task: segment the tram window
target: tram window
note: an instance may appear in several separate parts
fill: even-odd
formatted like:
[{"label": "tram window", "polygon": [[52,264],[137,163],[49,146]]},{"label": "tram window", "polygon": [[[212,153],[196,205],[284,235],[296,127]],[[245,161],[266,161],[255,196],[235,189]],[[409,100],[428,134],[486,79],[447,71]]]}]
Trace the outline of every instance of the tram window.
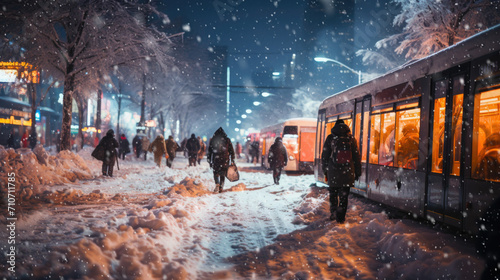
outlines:
[{"label": "tram window", "polygon": [[360,147],[360,143],[361,127],[361,113],[357,113],[356,115],[355,122],[355,136],[354,136],[356,141],[357,141],[358,148]]},{"label": "tram window", "polygon": [[394,111],[389,113],[382,114],[380,115],[381,129],[380,139],[379,158],[379,164],[389,166],[393,166],[394,151],[395,141],[395,115]]},{"label": "tram window", "polygon": [[362,154],[361,161],[364,163],[366,163],[367,159],[367,152],[368,134],[369,117],[369,113],[367,110],[365,113],[364,111],[363,126],[363,139]]},{"label": "tram window", "polygon": [[298,127],[296,126],[285,126],[283,130],[283,135],[288,134],[298,135]]},{"label": "tram window", "polygon": [[497,84],[497,88],[490,87],[479,92],[475,97],[475,103],[473,133],[472,171],[473,178],[486,180],[500,182],[500,89]]},{"label": "tram window", "polygon": [[395,166],[410,169],[416,169],[418,161],[420,118],[420,108],[406,110],[397,112],[397,124],[396,137],[397,141],[396,150],[396,159]]},{"label": "tram window", "polygon": [[445,115],[446,103],[446,97],[435,99],[434,106],[433,134],[432,137],[432,166],[431,171],[435,173],[441,173],[443,166],[443,154],[444,132]]},{"label": "tram window", "polygon": [[352,119],[350,118],[348,119],[343,119],[344,123],[348,126],[349,126],[349,128],[352,132]]},{"label": "tram window", "polygon": [[370,150],[369,163],[376,164],[378,164],[378,159],[380,144],[380,122],[381,116],[379,115],[372,115],[371,120],[371,133],[370,146]]},{"label": "tram window", "polygon": [[452,142],[451,146],[452,148],[451,153],[450,168],[449,172],[451,175],[460,176],[460,168],[461,146],[462,130],[463,108],[464,76],[460,76],[453,79],[453,92],[454,94],[453,99],[452,122],[451,132],[452,134]]}]

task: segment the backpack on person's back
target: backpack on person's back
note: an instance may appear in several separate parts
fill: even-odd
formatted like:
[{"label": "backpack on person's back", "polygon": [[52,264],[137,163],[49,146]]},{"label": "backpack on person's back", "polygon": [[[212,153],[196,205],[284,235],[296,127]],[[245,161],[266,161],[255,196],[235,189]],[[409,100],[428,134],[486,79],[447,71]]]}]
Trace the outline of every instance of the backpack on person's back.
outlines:
[{"label": "backpack on person's back", "polygon": [[332,152],[331,159],[334,164],[341,165],[350,165],[353,161],[352,151],[351,136],[335,136],[331,144]]}]

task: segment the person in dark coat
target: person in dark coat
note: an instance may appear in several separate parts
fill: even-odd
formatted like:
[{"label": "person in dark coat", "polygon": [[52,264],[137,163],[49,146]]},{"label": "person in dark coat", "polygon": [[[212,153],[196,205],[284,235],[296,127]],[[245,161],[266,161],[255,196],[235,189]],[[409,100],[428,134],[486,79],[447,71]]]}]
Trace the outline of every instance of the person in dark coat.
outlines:
[{"label": "person in dark coat", "polygon": [[142,144],[141,139],[138,134],[133,138],[133,140],[132,144],[137,158],[139,158],[142,153]]},{"label": "person in dark coat", "polygon": [[129,146],[130,144],[128,140],[125,135],[126,134],[121,134],[121,136],[119,142],[119,158],[121,155],[122,160],[124,160],[126,154],[130,153],[130,148]]},{"label": "person in dark coat", "polygon": [[230,161],[234,163],[235,155],[234,150],[231,141],[226,134],[224,130],[220,127],[213,135],[213,136],[210,140],[208,147],[207,160],[210,166],[213,170],[215,185],[216,183],[215,192],[222,192],[225,180],[225,176],[230,165]]},{"label": "person in dark coat", "polygon": [[250,149],[251,162],[255,164],[259,162],[259,142],[255,141],[254,140],[251,144],[249,149]]},{"label": "person in dark coat", "polygon": [[[323,171],[328,179],[329,190],[330,194],[330,209],[331,213],[330,220],[336,219],[338,223],[344,223],[348,204],[348,196],[350,192],[350,188],[355,186],[354,185],[355,180],[358,180],[361,175],[361,159],[356,140],[352,135],[348,126],[341,120],[337,120],[329,135],[325,141],[321,158]],[[333,148],[337,149],[339,147],[333,147],[338,139],[344,137],[348,138],[347,143],[350,143],[351,159],[348,163],[340,164],[333,162],[332,155]]]},{"label": "person in dark coat", "polygon": [[167,141],[166,144],[166,149],[168,154],[167,165],[169,167],[171,167],[174,159],[175,159],[177,149],[179,149],[180,148],[178,144],[175,141],[173,137],[174,136],[169,136]]},{"label": "person in dark coat", "polygon": [[103,147],[104,153],[102,168],[102,172],[104,176],[113,177],[113,170],[117,155],[116,150],[119,146],[118,142],[115,138],[114,132],[111,128],[101,140],[99,144]]},{"label": "person in dark coat", "polygon": [[273,171],[273,178],[275,184],[279,185],[279,182],[282,168],[287,165],[288,158],[287,154],[287,150],[283,144],[281,137],[276,137],[274,144],[272,144],[269,150],[268,159],[270,166]]},{"label": "person in dark coat", "polygon": [[9,135],[7,142],[7,147],[10,148],[14,148],[15,150],[15,140],[14,131],[12,131]]},{"label": "person in dark coat", "polygon": [[192,134],[190,139],[186,141],[186,148],[188,153],[189,161],[189,166],[196,166],[197,160],[197,156],[200,149],[200,144],[198,140],[195,135],[196,134]]}]

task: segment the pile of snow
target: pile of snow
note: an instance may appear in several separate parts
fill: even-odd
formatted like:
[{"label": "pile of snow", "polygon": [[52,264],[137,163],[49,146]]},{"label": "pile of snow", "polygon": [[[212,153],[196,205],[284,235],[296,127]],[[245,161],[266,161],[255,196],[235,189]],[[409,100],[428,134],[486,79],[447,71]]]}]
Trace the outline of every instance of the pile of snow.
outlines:
[{"label": "pile of snow", "polygon": [[210,193],[207,188],[204,184],[195,179],[190,178],[186,177],[186,178],[177,184],[168,189],[165,193],[168,197],[175,197],[179,196],[186,197],[195,197],[209,194]]},{"label": "pile of snow", "polygon": [[[15,150],[10,148],[6,149],[0,145],[0,180],[5,183],[10,175],[14,174],[17,199],[30,200],[34,195],[38,195],[47,189],[43,186],[62,184],[93,178],[93,176],[85,161],[79,156],[69,151],[62,151],[56,155],[49,155],[45,150],[42,145],[38,145],[33,151],[27,148],[23,148]],[[6,194],[8,185],[2,184],[1,192]]]}]

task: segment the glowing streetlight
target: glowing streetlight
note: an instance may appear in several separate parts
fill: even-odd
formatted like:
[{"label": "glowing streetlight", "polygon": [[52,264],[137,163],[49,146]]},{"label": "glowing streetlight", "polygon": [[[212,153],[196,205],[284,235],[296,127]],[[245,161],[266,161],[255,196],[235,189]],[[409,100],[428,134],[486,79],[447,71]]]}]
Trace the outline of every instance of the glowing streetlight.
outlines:
[{"label": "glowing streetlight", "polygon": [[346,68],[353,73],[357,74],[358,76],[358,84],[361,84],[362,79],[362,75],[361,71],[357,71],[340,62],[336,60],[324,57],[316,57],[313,59],[317,62],[332,62],[340,65]]},{"label": "glowing streetlight", "polygon": [[258,106],[262,103],[257,101],[256,101],[252,103],[254,104],[252,105],[257,106]]},{"label": "glowing streetlight", "polygon": [[271,95],[272,94],[268,92],[264,92],[261,94],[263,97],[267,97]]},{"label": "glowing streetlight", "polygon": [[250,109],[246,109],[246,113],[248,114],[252,113],[252,110]]}]

